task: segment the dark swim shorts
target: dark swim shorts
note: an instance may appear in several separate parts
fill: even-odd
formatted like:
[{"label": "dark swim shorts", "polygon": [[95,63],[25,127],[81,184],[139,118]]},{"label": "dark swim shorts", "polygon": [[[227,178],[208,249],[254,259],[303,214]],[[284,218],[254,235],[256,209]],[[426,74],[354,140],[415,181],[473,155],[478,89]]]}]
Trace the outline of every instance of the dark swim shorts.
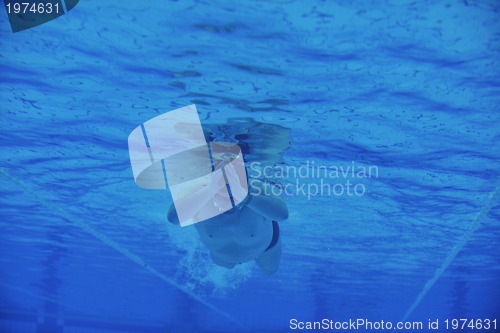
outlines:
[{"label": "dark swim shorts", "polygon": [[264,252],[267,251],[272,248],[276,245],[279,239],[279,232],[280,234],[278,222],[273,220],[272,222],[273,228],[273,237],[270,244],[269,245]]}]

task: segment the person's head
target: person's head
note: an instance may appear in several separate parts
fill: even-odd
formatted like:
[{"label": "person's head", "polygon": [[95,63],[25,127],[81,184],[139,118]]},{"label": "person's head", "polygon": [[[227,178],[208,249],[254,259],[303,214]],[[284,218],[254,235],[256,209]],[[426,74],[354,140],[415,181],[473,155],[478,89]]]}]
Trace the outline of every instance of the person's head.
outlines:
[{"label": "person's head", "polygon": [[240,156],[241,152],[239,147],[233,143],[223,142],[212,142],[210,144],[211,150],[211,154],[214,167],[215,170],[219,169],[225,165],[229,164],[231,162],[239,156]]},{"label": "person's head", "polygon": [[231,152],[222,152],[220,153],[216,153],[212,154],[213,163],[214,167],[215,170],[219,169],[228,164],[235,159],[238,155]]}]

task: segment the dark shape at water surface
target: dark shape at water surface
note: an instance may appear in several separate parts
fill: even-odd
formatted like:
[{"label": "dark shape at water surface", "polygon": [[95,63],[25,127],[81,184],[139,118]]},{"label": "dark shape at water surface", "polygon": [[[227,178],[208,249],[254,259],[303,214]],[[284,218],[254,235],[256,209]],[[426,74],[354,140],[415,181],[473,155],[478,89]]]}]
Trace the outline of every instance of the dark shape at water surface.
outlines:
[{"label": "dark shape at water surface", "polygon": [[233,63],[229,63],[227,64],[237,69],[248,73],[264,75],[268,75],[283,76],[282,72],[276,69],[267,67],[257,66],[248,65],[244,64]]}]

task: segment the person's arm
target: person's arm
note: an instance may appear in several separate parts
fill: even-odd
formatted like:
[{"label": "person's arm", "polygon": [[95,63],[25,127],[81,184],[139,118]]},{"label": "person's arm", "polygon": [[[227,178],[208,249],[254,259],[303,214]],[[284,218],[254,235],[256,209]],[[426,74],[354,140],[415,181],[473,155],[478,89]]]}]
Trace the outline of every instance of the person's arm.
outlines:
[{"label": "person's arm", "polygon": [[[280,194],[273,185],[268,184],[256,179],[253,179],[248,181],[248,192],[247,197],[242,204],[253,210],[259,214],[271,220],[280,221],[286,220],[288,217],[288,209],[286,203],[281,199]],[[232,184],[231,191],[234,195],[234,191],[244,191],[243,187],[237,187],[237,184],[241,184],[238,176],[234,168],[230,167],[225,168],[227,178],[229,179],[229,183]]]},{"label": "person's arm", "polygon": [[259,214],[266,217],[271,220],[282,221],[288,219],[288,209],[286,204],[275,191],[273,193],[273,186],[256,180],[251,180],[248,197],[249,195],[247,206]]}]

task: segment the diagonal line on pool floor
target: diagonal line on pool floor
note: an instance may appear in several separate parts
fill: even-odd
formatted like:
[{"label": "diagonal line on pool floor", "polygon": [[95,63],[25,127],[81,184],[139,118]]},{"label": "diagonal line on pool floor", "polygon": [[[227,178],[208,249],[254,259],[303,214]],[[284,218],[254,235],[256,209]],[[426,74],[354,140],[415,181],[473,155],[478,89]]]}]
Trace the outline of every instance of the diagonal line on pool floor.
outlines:
[{"label": "diagonal line on pool floor", "polygon": [[432,288],[444,272],[450,265],[461,250],[468,241],[472,235],[479,227],[483,218],[488,214],[500,194],[500,185],[497,184],[495,190],[491,192],[486,203],[478,213],[464,234],[457,243],[453,247],[441,265],[435,272],[432,278],[428,280],[416,298],[406,312],[402,320],[402,321],[406,321],[423,299],[431,288]]},{"label": "diagonal line on pool floor", "polygon": [[44,206],[68,221],[86,231],[104,243],[144,268],[151,273],[159,278],[187,295],[199,303],[205,306],[245,330],[248,330],[248,328],[225,312],[193,293],[189,290],[155,269],[138,256],[132,253],[126,249],[85,223],[76,219],[72,218],[61,208],[46,201],[38,195],[22,181],[13,176],[4,168],[0,168],[0,174],[1,174],[24,190],[27,194]]}]

